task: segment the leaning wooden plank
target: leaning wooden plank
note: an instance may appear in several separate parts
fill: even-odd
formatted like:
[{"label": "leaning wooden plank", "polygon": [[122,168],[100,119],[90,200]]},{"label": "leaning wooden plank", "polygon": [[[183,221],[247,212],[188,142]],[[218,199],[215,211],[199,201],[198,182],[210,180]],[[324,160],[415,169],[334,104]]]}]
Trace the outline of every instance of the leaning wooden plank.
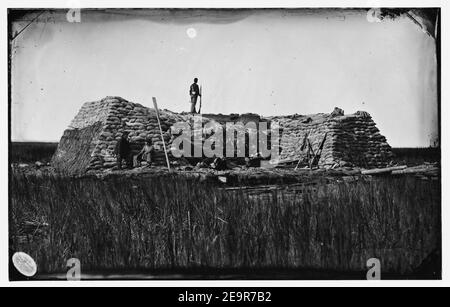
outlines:
[{"label": "leaning wooden plank", "polygon": [[361,173],[363,175],[370,175],[387,173],[391,173],[392,171],[396,171],[405,169],[408,167],[405,165],[401,166],[399,166],[384,168],[374,169],[366,170],[362,170]]},{"label": "leaning wooden plank", "polygon": [[164,150],[167,166],[167,167],[170,172],[170,164],[167,151],[163,133],[160,120],[159,111],[156,99],[155,97],[152,97],[153,102],[156,114],[160,132]]}]

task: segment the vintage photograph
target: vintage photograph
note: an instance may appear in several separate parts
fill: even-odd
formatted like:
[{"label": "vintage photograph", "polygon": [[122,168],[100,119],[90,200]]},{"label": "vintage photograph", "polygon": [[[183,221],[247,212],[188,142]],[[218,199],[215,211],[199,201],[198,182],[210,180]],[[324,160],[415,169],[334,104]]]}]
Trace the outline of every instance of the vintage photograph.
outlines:
[{"label": "vintage photograph", "polygon": [[9,121],[8,204],[9,276],[10,281],[148,280],[442,280],[441,155],[441,8],[392,8],[140,8],[8,9]]}]

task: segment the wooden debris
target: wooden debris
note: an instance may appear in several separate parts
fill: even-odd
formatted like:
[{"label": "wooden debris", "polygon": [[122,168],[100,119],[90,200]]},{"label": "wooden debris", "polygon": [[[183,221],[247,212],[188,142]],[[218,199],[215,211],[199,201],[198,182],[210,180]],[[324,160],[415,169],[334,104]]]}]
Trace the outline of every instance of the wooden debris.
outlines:
[{"label": "wooden debris", "polygon": [[363,175],[374,175],[392,173],[393,171],[397,171],[406,169],[408,167],[405,165],[401,166],[398,166],[385,168],[381,168],[366,170],[362,170],[361,173]]}]

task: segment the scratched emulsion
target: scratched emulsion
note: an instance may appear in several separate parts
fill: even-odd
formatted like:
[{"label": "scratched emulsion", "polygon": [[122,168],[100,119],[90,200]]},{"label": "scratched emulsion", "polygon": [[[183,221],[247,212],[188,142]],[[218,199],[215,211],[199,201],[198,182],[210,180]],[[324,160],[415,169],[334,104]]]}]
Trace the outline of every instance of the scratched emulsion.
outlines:
[{"label": "scratched emulsion", "polygon": [[[203,111],[209,113],[256,113],[267,116],[290,114],[312,114],[330,110],[337,106],[345,110],[365,110],[373,116],[393,147],[429,146],[437,141],[437,76],[436,39],[421,28],[419,24],[408,17],[386,18],[380,22],[365,10],[285,10],[247,10],[101,10],[81,11],[81,23],[69,23],[66,19],[66,11],[33,11],[16,16],[12,25],[13,34],[20,33],[12,42],[12,102],[12,141],[57,141],[82,103],[108,96],[120,96],[151,106],[151,97],[156,96],[162,107],[178,112],[189,110],[188,87],[194,77],[198,77],[203,87]],[[42,14],[24,30],[20,32],[37,14]]]}]

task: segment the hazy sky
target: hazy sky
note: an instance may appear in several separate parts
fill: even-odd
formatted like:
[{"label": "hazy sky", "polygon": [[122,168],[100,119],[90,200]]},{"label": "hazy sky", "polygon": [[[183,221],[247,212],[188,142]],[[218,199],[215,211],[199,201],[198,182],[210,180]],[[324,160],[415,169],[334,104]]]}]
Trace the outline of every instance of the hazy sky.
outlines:
[{"label": "hazy sky", "polygon": [[[336,105],[351,114],[360,109],[368,111],[392,146],[430,146],[430,140],[437,132],[436,64],[434,40],[408,19],[386,20],[380,23],[371,23],[364,12],[309,13],[278,10],[274,11],[211,13],[193,12],[193,14],[150,11],[139,13],[143,15],[81,12],[81,23],[65,22],[65,14],[46,13],[14,40],[12,66],[12,141],[59,141],[63,132],[84,102],[98,100],[106,96],[118,96],[151,107],[151,96],[156,96],[161,107],[179,112],[189,110],[188,90],[193,78],[198,77],[203,87],[203,113],[256,113],[264,115],[306,114],[331,112]],[[26,23],[14,23],[14,29],[21,29]]]}]

